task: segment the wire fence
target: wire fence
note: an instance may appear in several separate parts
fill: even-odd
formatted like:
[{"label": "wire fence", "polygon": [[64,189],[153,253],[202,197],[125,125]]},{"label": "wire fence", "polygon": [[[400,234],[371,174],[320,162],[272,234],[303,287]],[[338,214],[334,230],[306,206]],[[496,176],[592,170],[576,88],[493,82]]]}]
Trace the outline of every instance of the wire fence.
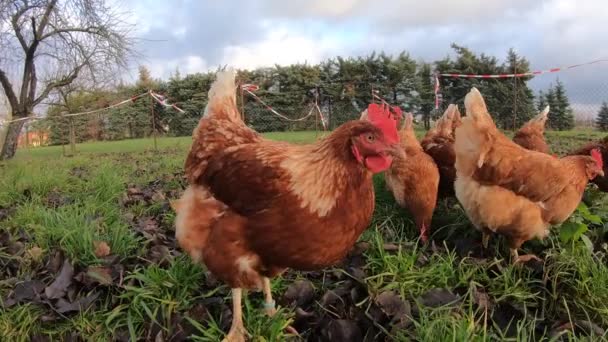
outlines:
[{"label": "wire fence", "polygon": [[[578,127],[592,128],[602,103],[608,100],[608,80],[597,75],[608,74],[608,65],[598,65],[580,72],[565,72],[558,75],[542,75],[530,80],[524,78],[474,77],[455,77],[436,75],[428,82],[435,83],[435,93],[425,97],[415,89],[399,93],[383,90],[380,84],[343,80],[334,81],[334,85],[318,84],[310,87],[282,92],[259,89],[255,85],[247,84],[242,86],[237,101],[246,124],[261,133],[307,131],[319,132],[333,129],[347,121],[358,118],[369,102],[385,102],[401,106],[404,110],[413,112],[418,122],[425,122],[427,127],[451,103],[462,103],[466,92],[473,86],[478,87],[487,100],[489,108],[497,121],[507,128],[518,127],[534,113],[529,111],[537,110],[540,90],[545,92],[559,81],[563,86]],[[27,148],[62,144],[66,155],[77,153],[79,143],[153,137],[150,148],[157,148],[157,140],[166,137],[190,136],[203,113],[206,99],[201,99],[196,105],[177,102],[153,90],[110,104],[77,113],[65,111],[41,118],[17,119],[25,121],[18,143],[18,148]],[[526,92],[533,91],[534,101]],[[285,100],[286,94],[290,94],[290,101]],[[0,124],[18,124],[5,122]]]}]

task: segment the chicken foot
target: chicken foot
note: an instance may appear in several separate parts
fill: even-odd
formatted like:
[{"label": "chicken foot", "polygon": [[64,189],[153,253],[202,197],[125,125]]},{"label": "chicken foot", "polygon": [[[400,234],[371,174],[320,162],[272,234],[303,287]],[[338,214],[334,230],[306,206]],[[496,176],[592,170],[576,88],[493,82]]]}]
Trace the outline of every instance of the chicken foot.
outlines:
[{"label": "chicken foot", "polygon": [[[267,315],[271,317],[275,315],[277,311],[276,309],[275,302],[272,297],[270,282],[270,279],[266,277],[263,277],[263,290],[265,299],[264,306],[264,310]],[[284,328],[287,333],[299,336],[299,334],[296,329],[291,326]]]},{"label": "chicken foot", "polygon": [[244,327],[242,317],[242,306],[241,302],[242,298],[242,288],[232,288],[233,314],[231,327],[228,333],[222,342],[245,342],[246,338],[247,332]]},{"label": "chicken foot", "polygon": [[531,260],[543,261],[540,258],[533,254],[528,254],[520,256],[519,257],[517,248],[510,248],[511,259],[513,264],[525,263]]}]

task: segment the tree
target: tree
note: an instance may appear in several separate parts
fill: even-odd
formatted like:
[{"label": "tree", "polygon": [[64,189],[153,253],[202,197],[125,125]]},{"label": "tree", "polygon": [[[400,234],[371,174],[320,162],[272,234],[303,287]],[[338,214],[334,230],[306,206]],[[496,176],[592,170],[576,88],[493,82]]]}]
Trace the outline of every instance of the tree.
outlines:
[{"label": "tree", "polygon": [[558,79],[555,86],[550,86],[550,87],[546,94],[546,102],[550,107],[550,114],[548,122],[549,126],[558,130],[566,130],[574,128],[574,115],[569,103],[569,102],[563,83]]},{"label": "tree", "polygon": [[427,130],[430,126],[431,114],[434,109],[434,78],[432,75],[431,67],[429,64],[423,63],[418,71],[417,75],[418,81],[418,91],[420,94],[421,103],[420,107],[420,111],[423,117],[424,125]]},{"label": "tree", "polygon": [[547,100],[545,95],[543,91],[541,90],[540,90],[537,97],[537,109],[538,111],[542,111],[547,105]]},{"label": "tree", "polygon": [[[510,85],[504,84],[507,88],[507,95],[511,99],[506,101],[497,109],[500,114],[503,128],[517,129],[535,115],[534,98],[532,90],[528,87],[526,82],[533,78],[530,76],[524,77],[513,77]],[[530,71],[529,63],[525,57],[521,57],[516,53],[514,49],[510,49],[507,54],[506,62],[503,65],[503,71],[510,74],[525,73]]]},{"label": "tree", "polygon": [[[35,1],[21,0],[19,1],[0,1],[0,82],[7,97],[11,111],[8,120],[23,118],[33,115],[33,110],[54,91],[71,83],[87,74],[94,79],[115,72],[117,68],[125,67],[129,57],[133,55],[130,27],[125,25],[121,13],[114,11],[115,3],[110,4],[103,0],[94,1],[90,0],[41,0]],[[11,158],[15,155],[19,135],[24,123],[24,119],[9,125],[0,126],[0,160]],[[10,66],[16,63],[22,65],[20,75],[10,71]]]},{"label": "tree", "polygon": [[608,104],[604,101],[598,113],[598,115],[596,121],[596,126],[599,130],[604,131],[608,131]]}]

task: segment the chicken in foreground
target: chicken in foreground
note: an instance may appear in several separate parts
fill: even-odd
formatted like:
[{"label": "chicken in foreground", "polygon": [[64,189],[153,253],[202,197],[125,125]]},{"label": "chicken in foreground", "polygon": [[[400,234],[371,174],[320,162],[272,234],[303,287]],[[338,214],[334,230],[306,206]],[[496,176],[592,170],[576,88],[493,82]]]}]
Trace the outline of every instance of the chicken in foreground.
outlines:
[{"label": "chicken in foreground", "polygon": [[542,239],[548,235],[550,225],[561,224],[572,214],[580,202],[585,188],[589,181],[599,175],[603,176],[601,155],[598,150],[593,150],[590,156],[570,156],[559,159],[544,153],[527,150],[510,140],[497,129],[478,90],[474,87],[465,98],[466,115],[456,133],[455,147],[457,176],[455,183],[455,193],[474,226],[482,231],[485,248],[492,232],[504,235],[508,241],[513,261],[517,262],[531,257],[518,256],[518,249],[526,241],[536,238]]},{"label": "chicken in foreground", "polygon": [[[591,151],[596,150],[600,151],[600,152],[604,161],[608,159],[608,135],[602,139],[598,141],[591,142],[569,153],[569,155],[591,155]],[[603,169],[605,176],[599,176],[592,180],[593,183],[597,185],[599,190],[604,192],[608,192],[608,176],[605,175],[608,174],[608,164],[604,164]]]},{"label": "chicken in foreground", "polygon": [[421,141],[421,145],[425,153],[432,157],[438,168],[440,173],[439,188],[439,197],[445,197],[454,196],[454,182],[456,175],[455,167],[454,138],[454,131],[461,123],[461,116],[456,104],[450,104],[442,116],[436,123],[434,128],[430,129]]},{"label": "chicken in foreground", "polygon": [[185,164],[185,168],[189,186],[181,198],[171,204],[176,212],[176,237],[180,245],[194,260],[203,262],[214,275],[232,288],[233,320],[225,341],[245,341],[246,333],[242,319],[241,303],[242,289],[263,290],[265,299],[264,308],[269,316],[276,312],[269,279],[290,268],[301,270],[315,270],[335,264],[342,260],[361,234],[369,226],[374,208],[374,194],[372,175],[390,167],[394,155],[402,155],[395,120],[378,105],[369,105],[369,121],[354,121],[343,124],[322,140],[310,145],[296,145],[268,140],[246,126],[242,120],[235,101],[235,73],[231,71],[219,72],[209,92],[209,100],[205,112],[193,134],[193,143]]},{"label": "chicken in foreground", "polygon": [[405,152],[406,158],[398,157],[394,158],[392,165],[385,173],[385,181],[388,188],[393,194],[397,203],[410,212],[420,233],[420,237],[423,242],[427,243],[432,216],[436,205],[439,182],[439,171],[433,159],[424,152],[415,135],[413,124],[413,117],[412,113],[406,113],[404,120],[404,125],[400,132],[400,142]]},{"label": "chicken in foreground", "polygon": [[515,143],[529,150],[545,153],[550,153],[549,147],[545,140],[544,134],[546,122],[548,118],[549,106],[546,106],[544,110],[521,127],[514,135],[513,140]]}]

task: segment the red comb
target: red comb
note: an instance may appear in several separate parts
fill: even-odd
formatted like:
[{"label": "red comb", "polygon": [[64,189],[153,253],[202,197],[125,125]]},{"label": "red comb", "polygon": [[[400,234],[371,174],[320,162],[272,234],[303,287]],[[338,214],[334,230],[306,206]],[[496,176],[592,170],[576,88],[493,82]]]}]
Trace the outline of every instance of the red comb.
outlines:
[{"label": "red comb", "polygon": [[368,120],[371,122],[382,131],[386,139],[390,143],[398,143],[399,141],[398,133],[397,128],[397,121],[392,115],[388,106],[373,103],[368,105]]},{"label": "red comb", "polygon": [[403,114],[401,108],[398,106],[393,106],[391,107],[392,111],[398,120],[403,118]]},{"label": "red comb", "polygon": [[595,149],[591,150],[591,157],[595,160],[597,164],[600,169],[603,169],[603,160],[602,155],[598,149]]}]

